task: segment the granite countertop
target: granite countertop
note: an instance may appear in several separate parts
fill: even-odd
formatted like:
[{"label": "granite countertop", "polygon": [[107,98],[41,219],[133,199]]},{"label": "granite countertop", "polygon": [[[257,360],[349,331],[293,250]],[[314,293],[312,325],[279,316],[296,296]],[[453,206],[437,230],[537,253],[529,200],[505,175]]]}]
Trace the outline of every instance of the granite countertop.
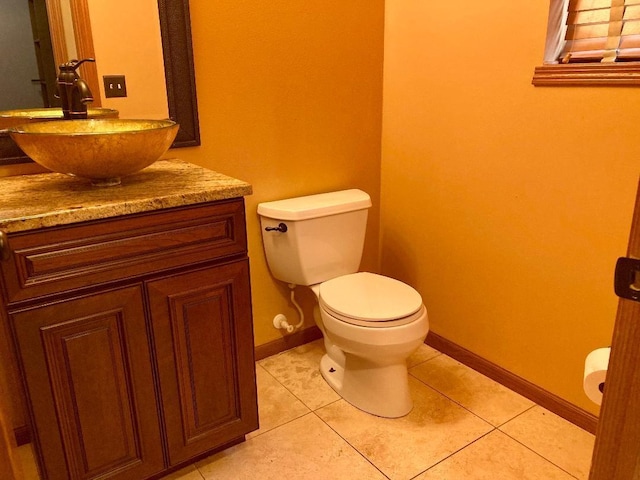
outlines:
[{"label": "granite countertop", "polygon": [[48,173],[0,178],[0,229],[8,233],[106,218],[198,203],[241,197],[253,193],[250,184],[186,162],[174,159],[158,161],[138,173],[123,178],[121,185],[113,187],[95,187],[87,180],[56,173]]}]

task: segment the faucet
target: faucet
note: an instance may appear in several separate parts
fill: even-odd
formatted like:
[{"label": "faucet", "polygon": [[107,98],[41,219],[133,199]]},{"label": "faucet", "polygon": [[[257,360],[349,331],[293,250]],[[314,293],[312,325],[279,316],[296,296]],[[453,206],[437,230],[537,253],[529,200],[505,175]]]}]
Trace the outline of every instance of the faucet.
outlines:
[{"label": "faucet", "polygon": [[87,119],[87,103],[93,102],[93,97],[88,85],[84,80],[80,78],[77,72],[77,68],[84,62],[95,62],[94,58],[88,58],[80,60],[73,59],[59,66],[60,71],[57,80],[58,92],[56,96],[60,99],[64,117],[66,119]]}]

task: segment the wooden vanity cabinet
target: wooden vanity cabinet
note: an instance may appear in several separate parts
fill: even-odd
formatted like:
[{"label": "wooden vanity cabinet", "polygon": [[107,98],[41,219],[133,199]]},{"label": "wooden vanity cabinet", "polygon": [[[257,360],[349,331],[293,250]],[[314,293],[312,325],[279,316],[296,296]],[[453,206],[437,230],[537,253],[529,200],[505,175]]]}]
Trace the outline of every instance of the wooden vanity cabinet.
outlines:
[{"label": "wooden vanity cabinet", "polygon": [[164,415],[169,463],[174,465],[240,437],[258,427],[257,420],[253,337],[246,334],[251,331],[251,314],[248,260],[235,262],[151,281],[146,285],[156,347],[157,369],[162,394],[160,398]]},{"label": "wooden vanity cabinet", "polygon": [[103,478],[139,480],[153,477],[204,454],[242,440],[245,434],[257,428],[257,409],[249,276],[243,200],[239,198],[69,225],[8,234],[11,258],[1,262],[4,303],[32,423],[31,429],[43,479],[80,479]]},{"label": "wooden vanity cabinet", "polygon": [[20,351],[20,357],[27,386],[34,427],[31,432],[37,444],[42,468],[41,477],[49,479],[93,478],[118,469],[123,469],[122,478],[145,478],[164,469],[163,455],[149,343],[147,337],[142,287],[138,285],[41,306],[10,314]]}]

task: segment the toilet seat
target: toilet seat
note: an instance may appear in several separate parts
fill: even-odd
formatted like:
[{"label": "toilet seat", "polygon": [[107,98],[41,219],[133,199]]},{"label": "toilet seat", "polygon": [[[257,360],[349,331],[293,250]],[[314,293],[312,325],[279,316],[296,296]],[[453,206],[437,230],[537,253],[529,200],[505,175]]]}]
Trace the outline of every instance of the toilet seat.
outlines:
[{"label": "toilet seat", "polygon": [[320,307],[337,319],[350,324],[367,327],[382,328],[404,325],[412,322],[421,317],[424,308],[420,294],[407,284],[391,278],[367,272],[360,272],[352,274],[341,276],[322,283],[319,288],[319,299]]}]

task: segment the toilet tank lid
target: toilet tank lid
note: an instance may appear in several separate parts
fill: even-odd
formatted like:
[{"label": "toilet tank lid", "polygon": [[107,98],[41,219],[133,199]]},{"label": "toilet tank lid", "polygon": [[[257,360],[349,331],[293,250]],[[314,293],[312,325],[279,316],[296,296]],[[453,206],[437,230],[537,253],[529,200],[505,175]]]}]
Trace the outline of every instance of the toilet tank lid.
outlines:
[{"label": "toilet tank lid", "polygon": [[345,190],[286,199],[258,204],[257,213],[264,217],[282,220],[302,220],[331,215],[370,208],[372,204],[370,197],[366,192],[358,189]]}]

